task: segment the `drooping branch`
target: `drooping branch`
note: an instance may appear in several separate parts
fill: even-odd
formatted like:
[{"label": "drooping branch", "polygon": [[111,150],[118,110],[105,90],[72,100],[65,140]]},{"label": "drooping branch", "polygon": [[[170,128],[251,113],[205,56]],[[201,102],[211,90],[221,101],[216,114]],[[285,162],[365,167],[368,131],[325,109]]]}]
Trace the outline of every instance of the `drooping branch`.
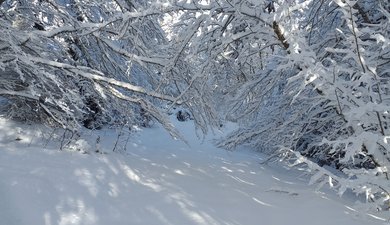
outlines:
[{"label": "drooping branch", "polygon": [[57,62],[44,59],[43,58],[33,57],[30,56],[28,59],[26,58],[25,60],[29,60],[33,62],[43,64],[54,67],[67,70],[82,77],[97,81],[103,82],[132,91],[137,93],[142,94],[171,102],[175,102],[177,104],[181,104],[181,101],[179,101],[174,97],[166,95],[149,90],[142,87],[130,84],[130,83],[119,81],[115,79],[106,77],[102,72],[90,69],[90,68],[81,66],[77,67],[64,63]]}]

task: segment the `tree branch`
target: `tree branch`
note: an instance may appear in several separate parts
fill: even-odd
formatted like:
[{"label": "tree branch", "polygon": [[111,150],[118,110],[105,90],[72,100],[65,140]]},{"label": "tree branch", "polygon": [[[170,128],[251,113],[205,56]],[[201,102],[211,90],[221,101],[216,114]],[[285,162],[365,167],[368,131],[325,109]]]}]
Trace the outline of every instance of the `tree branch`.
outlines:
[{"label": "tree branch", "polygon": [[142,87],[133,85],[129,83],[116,80],[112,78],[105,77],[103,73],[99,71],[93,70],[87,67],[77,67],[67,64],[48,60],[36,57],[29,56],[28,59],[26,58],[23,60],[27,61],[31,61],[37,63],[39,63],[58,68],[63,69],[70,71],[74,74],[76,74],[89,79],[96,81],[100,81],[119,87],[138,93],[157,98],[171,102],[175,102],[177,104],[183,104],[174,97],[166,95],[149,90],[147,90]]}]

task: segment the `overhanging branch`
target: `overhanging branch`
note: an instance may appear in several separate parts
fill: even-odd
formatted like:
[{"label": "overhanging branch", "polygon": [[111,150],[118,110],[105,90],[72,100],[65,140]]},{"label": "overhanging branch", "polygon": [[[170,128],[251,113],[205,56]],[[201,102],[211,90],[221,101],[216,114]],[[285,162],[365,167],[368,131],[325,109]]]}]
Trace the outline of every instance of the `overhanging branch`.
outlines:
[{"label": "overhanging branch", "polygon": [[181,101],[179,101],[174,97],[162,94],[154,91],[148,90],[142,87],[130,84],[130,83],[119,81],[115,79],[111,78],[105,77],[103,73],[92,69],[87,67],[77,67],[64,63],[53,61],[48,60],[41,58],[29,56],[28,58],[24,58],[20,57],[20,59],[27,61],[31,61],[37,63],[43,64],[61,69],[65,69],[73,73],[92,80],[97,81],[104,82],[112,85],[118,87],[141,94],[142,94],[163,100],[171,102],[175,102],[177,104],[181,104]]}]

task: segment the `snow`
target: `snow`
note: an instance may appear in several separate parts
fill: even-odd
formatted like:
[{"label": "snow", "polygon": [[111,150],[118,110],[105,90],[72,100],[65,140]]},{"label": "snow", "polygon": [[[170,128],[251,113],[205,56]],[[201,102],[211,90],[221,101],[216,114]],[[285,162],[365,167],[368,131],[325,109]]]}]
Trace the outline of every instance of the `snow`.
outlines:
[{"label": "snow", "polygon": [[[216,148],[212,145],[209,137],[202,142],[196,139],[191,122],[175,122],[175,126],[182,132],[189,144],[173,140],[162,128],[151,128],[132,135],[128,141],[126,151],[112,150],[117,138],[117,131],[108,129],[85,134],[85,140],[78,142],[79,147],[89,148],[89,153],[85,154],[75,151],[59,151],[57,143],[41,136],[39,129],[0,119],[0,224],[8,225],[41,224],[47,225],[132,224],[196,224],[201,225],[224,224],[228,225],[249,224],[317,224],[367,225],[374,224],[387,224],[385,215],[370,215],[359,212],[354,206],[352,197],[338,198],[335,193],[325,189],[315,190],[315,186],[308,186],[308,178],[302,176],[300,171],[288,170],[280,165],[260,165],[263,156],[244,149],[232,152]],[[102,154],[92,152],[97,135],[100,135]]]}]

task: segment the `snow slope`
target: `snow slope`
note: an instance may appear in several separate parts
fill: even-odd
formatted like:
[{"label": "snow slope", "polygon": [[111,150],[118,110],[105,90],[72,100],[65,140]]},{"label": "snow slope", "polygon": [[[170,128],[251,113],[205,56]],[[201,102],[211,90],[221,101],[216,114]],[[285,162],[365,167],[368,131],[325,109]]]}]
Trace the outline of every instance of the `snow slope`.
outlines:
[{"label": "snow slope", "polygon": [[82,154],[78,152],[60,151],[54,142],[48,143],[35,135],[37,129],[31,129],[0,119],[0,225],[61,225],[76,224],[80,225],[99,224],[103,225],[160,224],[187,224],[210,225],[216,224],[237,225],[263,224],[268,225],[288,224],[311,225],[329,224],[354,225],[387,224],[386,215],[372,216],[356,212],[349,200],[340,199],[331,192],[319,192],[312,186],[308,186],[306,178],[300,177],[300,172],[278,167],[259,164],[262,156],[248,151],[229,152],[213,147],[207,139],[203,143],[196,139],[190,123],[177,123],[178,129],[183,131],[190,145],[170,139],[166,132],[159,128],[146,129],[132,137],[127,144],[127,152],[111,152],[117,136],[115,131],[106,130],[89,134],[90,142],[100,135],[103,149],[107,154],[90,153]]}]

